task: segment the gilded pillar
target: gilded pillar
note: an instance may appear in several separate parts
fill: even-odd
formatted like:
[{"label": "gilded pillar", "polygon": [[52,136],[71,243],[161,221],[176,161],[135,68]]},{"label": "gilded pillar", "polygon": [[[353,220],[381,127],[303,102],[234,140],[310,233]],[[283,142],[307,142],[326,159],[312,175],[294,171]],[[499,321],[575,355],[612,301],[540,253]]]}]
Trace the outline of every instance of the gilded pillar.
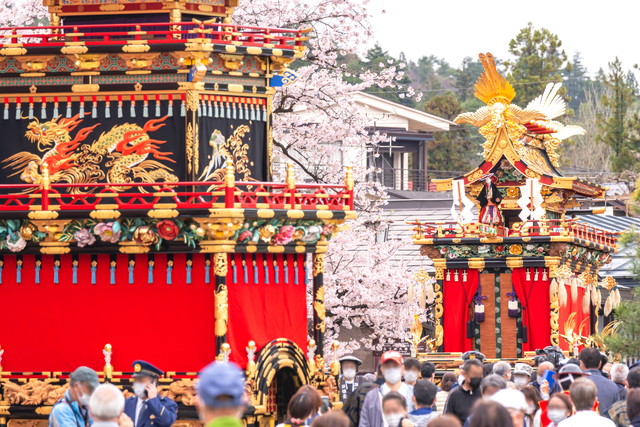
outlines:
[{"label": "gilded pillar", "polygon": [[313,308],[313,321],[314,339],[317,345],[318,353],[322,356],[323,350],[324,337],[326,330],[326,326],[325,319],[326,315],[325,304],[325,295],[323,283],[323,280],[325,268],[325,258],[324,254],[313,254],[313,293],[314,297]]},{"label": "gilded pillar", "polygon": [[216,288],[215,293],[215,321],[216,351],[219,355],[223,346],[227,340],[228,314],[228,292],[226,282],[228,267],[228,255],[225,253],[215,253],[214,264],[215,284]]},{"label": "gilded pillar", "polygon": [[433,308],[434,306],[435,337],[435,341],[431,347],[432,351],[443,351],[443,340],[444,336],[443,319],[443,284],[446,265],[446,260],[442,259],[443,263],[439,260],[434,260],[436,270],[435,275],[436,282],[434,285],[435,298]]},{"label": "gilded pillar", "polygon": [[557,282],[558,272],[558,268],[560,261],[560,257],[545,257],[545,265],[549,270],[549,280],[551,281],[550,290],[550,325],[551,329],[550,340],[551,344],[558,346],[560,337],[559,332],[559,310],[560,306],[559,299],[559,286]]},{"label": "gilded pillar", "polygon": [[187,124],[185,145],[187,161],[187,173],[190,180],[195,181],[198,175],[199,161],[199,146],[198,111],[200,100],[200,94],[198,90],[188,89],[186,92],[186,122]]}]

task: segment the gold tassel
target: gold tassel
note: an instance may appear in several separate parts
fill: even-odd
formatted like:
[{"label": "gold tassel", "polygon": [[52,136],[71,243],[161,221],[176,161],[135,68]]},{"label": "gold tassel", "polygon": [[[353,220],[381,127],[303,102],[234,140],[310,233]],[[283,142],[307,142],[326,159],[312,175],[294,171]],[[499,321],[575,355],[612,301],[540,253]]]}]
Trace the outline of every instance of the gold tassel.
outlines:
[{"label": "gold tassel", "polygon": [[568,296],[566,287],[564,284],[559,286],[559,301],[561,306],[566,306],[567,304]]},{"label": "gold tassel", "polygon": [[572,304],[577,303],[578,295],[578,283],[577,278],[573,277],[570,279],[571,287],[571,296]]}]

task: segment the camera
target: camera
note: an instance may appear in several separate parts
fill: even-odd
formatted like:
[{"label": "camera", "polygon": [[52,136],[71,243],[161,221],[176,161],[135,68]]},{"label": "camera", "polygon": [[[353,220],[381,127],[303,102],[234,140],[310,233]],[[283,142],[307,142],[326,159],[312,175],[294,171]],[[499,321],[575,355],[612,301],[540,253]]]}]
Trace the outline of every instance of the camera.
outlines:
[{"label": "camera", "polygon": [[548,346],[542,349],[536,349],[535,352],[537,356],[534,359],[536,366],[544,362],[550,362],[554,365],[555,369],[559,368],[561,364],[565,357],[561,349],[557,346]]}]

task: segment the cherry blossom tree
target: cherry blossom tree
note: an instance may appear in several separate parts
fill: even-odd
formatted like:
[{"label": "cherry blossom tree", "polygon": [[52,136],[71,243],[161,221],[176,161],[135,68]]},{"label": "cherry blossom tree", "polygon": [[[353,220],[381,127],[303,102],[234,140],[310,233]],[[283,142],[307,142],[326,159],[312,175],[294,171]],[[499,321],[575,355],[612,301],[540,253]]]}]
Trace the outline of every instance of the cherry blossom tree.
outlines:
[{"label": "cherry blossom tree", "polygon": [[19,27],[44,25],[48,24],[48,13],[41,0],[0,0],[0,27]]},{"label": "cherry blossom tree", "polygon": [[[413,275],[401,263],[392,261],[393,256],[404,241],[377,242],[376,237],[381,228],[386,226],[380,218],[381,210],[388,199],[385,190],[370,178],[375,171],[367,169],[360,159],[376,155],[376,146],[389,140],[386,135],[369,131],[366,116],[358,113],[350,95],[371,87],[391,88],[404,97],[419,97],[412,88],[399,85],[405,74],[401,65],[378,63],[353,76],[337,61],[340,55],[358,54],[373,34],[368,22],[367,0],[255,0],[243,2],[235,16],[237,24],[290,28],[311,28],[306,57],[298,63],[295,71],[299,77],[296,82],[277,91],[273,108],[273,137],[277,157],[293,162],[306,179],[321,183],[339,183],[345,175],[342,160],[353,163],[356,182],[356,207],[360,216],[333,239],[326,258],[325,299],[327,310],[327,347],[345,329],[361,329],[375,332],[341,343],[341,354],[359,349],[372,350],[373,339],[380,337],[404,340],[414,314],[421,314],[418,304],[408,304],[407,293]],[[345,77],[356,83],[347,83]]]}]

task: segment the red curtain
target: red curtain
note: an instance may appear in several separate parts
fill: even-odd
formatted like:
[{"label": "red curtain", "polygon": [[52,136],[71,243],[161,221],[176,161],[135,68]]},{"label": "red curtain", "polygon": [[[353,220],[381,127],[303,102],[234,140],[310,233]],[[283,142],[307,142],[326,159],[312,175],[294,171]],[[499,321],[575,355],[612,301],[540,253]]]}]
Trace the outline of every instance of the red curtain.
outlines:
[{"label": "red curtain", "polygon": [[[287,338],[295,342],[306,352],[307,344],[307,313],[304,254],[280,254],[276,255],[248,254],[232,254],[227,278],[229,299],[229,318],[227,340],[232,350],[230,358],[242,366],[246,366],[247,358],[246,348],[250,340],[255,341],[258,350],[271,341],[278,338]],[[268,272],[268,280],[265,280],[265,259]],[[285,259],[287,263],[286,279],[284,263]],[[276,270],[279,278],[276,284]],[[297,270],[297,284],[295,279]]]},{"label": "red curtain", "polygon": [[[549,292],[550,284],[548,273],[545,268],[517,268],[512,270],[512,283],[522,308],[522,325],[526,326],[527,336],[527,342],[523,344],[523,351],[530,351],[550,345],[550,336],[551,332],[550,319],[550,299]],[[527,279],[527,269],[529,272]]]},{"label": "red curtain", "polygon": [[[561,335],[566,333],[565,327],[565,323],[570,315],[575,312],[575,328],[574,332],[578,334],[581,323],[585,319],[590,319],[590,306],[585,310],[583,310],[582,301],[585,291],[583,287],[578,287],[577,297],[573,300],[571,291],[571,287],[568,283],[565,287],[567,295],[567,301],[566,305],[560,305],[559,326],[559,330]],[[582,336],[589,336],[591,333],[591,326],[589,320],[585,320],[585,326],[582,332]],[[560,346],[563,350],[572,351],[565,339],[561,337],[560,340]],[[581,345],[578,350],[583,348]]]},{"label": "red curtain", "polygon": [[[467,334],[467,323],[470,319],[470,305],[477,291],[479,282],[479,273],[477,269],[457,270],[445,270],[445,278],[443,282],[443,319],[444,339],[443,343],[445,352],[463,352],[474,349],[472,339],[466,338]],[[466,270],[466,282],[464,279],[464,273]]]},{"label": "red curtain", "polygon": [[111,259],[109,255],[98,255],[94,284],[92,279],[90,255],[78,255],[77,283],[73,283],[73,258],[69,255],[61,255],[57,284],[54,279],[54,256],[42,255],[39,282],[36,284],[36,260],[34,256],[22,256],[21,281],[17,280],[17,256],[3,256],[0,290],[3,325],[0,329],[0,346],[5,350],[2,360],[3,370],[16,372],[35,371],[70,371],[82,364],[100,371],[104,368],[103,347],[109,342],[113,347],[112,363],[116,371],[131,371],[131,363],[137,359],[146,360],[164,370],[181,371],[198,371],[215,357],[214,320],[213,273],[210,272],[210,283],[205,283],[205,255],[194,254],[192,258],[191,283],[187,283],[186,254],[174,254],[171,284],[167,283],[167,254],[156,254],[154,258],[153,283],[149,283],[148,255],[135,255],[134,282],[129,282],[129,256],[120,254],[116,256],[115,283],[111,283]]}]

